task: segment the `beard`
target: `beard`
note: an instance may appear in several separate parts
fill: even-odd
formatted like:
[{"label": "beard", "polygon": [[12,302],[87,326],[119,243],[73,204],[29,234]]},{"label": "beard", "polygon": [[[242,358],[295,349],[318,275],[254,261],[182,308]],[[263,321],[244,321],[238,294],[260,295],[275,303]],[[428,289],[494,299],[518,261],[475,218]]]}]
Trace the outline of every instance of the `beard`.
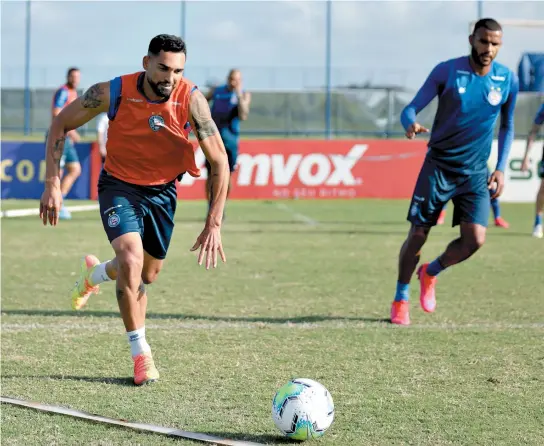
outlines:
[{"label": "beard", "polygon": [[157,83],[152,81],[151,79],[147,78],[147,81],[149,85],[153,91],[156,95],[162,98],[168,99],[170,96],[173,90],[173,85],[167,82],[159,82]]},{"label": "beard", "polygon": [[477,50],[473,47],[472,47],[471,51],[471,55],[472,59],[477,65],[482,67],[485,66],[489,65],[492,61],[493,59],[491,55],[486,54],[484,55],[489,56],[491,62],[487,63],[482,61],[482,55],[478,54]]}]

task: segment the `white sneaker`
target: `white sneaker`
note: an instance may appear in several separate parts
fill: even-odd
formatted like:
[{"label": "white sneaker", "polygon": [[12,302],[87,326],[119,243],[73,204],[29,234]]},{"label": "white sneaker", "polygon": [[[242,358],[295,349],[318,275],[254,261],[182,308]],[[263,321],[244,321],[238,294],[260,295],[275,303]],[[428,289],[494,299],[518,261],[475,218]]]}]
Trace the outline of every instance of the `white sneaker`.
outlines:
[{"label": "white sneaker", "polygon": [[532,236],[538,238],[543,238],[544,236],[544,232],[542,223],[537,225],[535,225]]}]

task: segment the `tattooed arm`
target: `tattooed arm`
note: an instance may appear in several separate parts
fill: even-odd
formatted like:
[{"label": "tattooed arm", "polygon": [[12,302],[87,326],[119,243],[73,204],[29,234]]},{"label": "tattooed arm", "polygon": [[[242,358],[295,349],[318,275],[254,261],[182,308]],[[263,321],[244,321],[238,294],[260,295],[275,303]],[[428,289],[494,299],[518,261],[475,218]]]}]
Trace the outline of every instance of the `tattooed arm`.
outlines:
[{"label": "tattooed arm", "polygon": [[40,200],[39,216],[45,226],[49,220],[50,225],[55,226],[59,220],[59,212],[62,206],[63,199],[60,187],[60,163],[64,148],[65,139],[68,132],[83,125],[102,112],[106,112],[109,107],[109,83],[100,83],[92,86],[82,97],[75,100],[66,107],[53,119],[46,142],[46,170],[44,190]]},{"label": "tattooed arm", "polygon": [[215,227],[220,227],[222,221],[223,211],[227,195],[230,174],[228,166],[228,160],[223,142],[216,125],[212,119],[210,109],[206,98],[199,90],[195,90],[191,95],[189,106],[189,120],[196,136],[199,142],[200,146],[211,166],[211,170],[208,174],[211,178],[211,204],[206,224]]},{"label": "tattooed arm", "polygon": [[67,106],[55,116],[50,127],[46,144],[46,186],[52,183],[56,184],[60,184],[60,162],[63,152],[66,135],[72,130],[79,127],[88,122],[100,113],[108,111],[109,105],[109,82],[95,84],[89,88],[84,95],[74,101]]}]

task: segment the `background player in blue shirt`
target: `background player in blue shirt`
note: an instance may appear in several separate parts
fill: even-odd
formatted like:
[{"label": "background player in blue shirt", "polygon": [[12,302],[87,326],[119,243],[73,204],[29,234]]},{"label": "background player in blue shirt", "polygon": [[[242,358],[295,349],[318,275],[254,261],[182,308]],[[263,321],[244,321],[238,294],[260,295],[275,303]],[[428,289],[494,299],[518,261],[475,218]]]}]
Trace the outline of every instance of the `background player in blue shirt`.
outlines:
[{"label": "background player in blue shirt", "polygon": [[[236,69],[231,69],[228,75],[226,84],[211,89],[206,96],[207,100],[212,102],[211,111],[212,117],[220,132],[228,157],[230,172],[235,171],[239,145],[240,122],[248,118],[251,96],[249,92],[243,91],[242,84],[242,76],[240,70]],[[209,175],[206,181],[206,191],[209,204],[211,200],[210,188],[211,182]],[[231,180],[229,180],[228,195],[232,187]],[[206,167],[208,172],[210,172],[210,166],[206,160]]]},{"label": "background player in blue shirt", "polygon": [[[538,165],[537,171],[540,178],[542,179],[540,188],[537,195],[536,202],[536,214],[533,232],[533,236],[537,238],[543,238],[544,234],[543,227],[544,201],[544,147],[543,145],[542,157]],[[544,102],[540,107],[535,117],[533,125],[528,136],[526,149],[521,169],[525,172],[529,169],[530,162],[529,157],[531,146],[535,139],[542,124],[544,124]]]},{"label": "background player in blue shirt", "polygon": [[[69,193],[74,183],[81,174],[81,166],[75,146],[81,139],[79,133],[75,130],[68,132],[65,141],[64,152],[61,159],[62,178],[61,185],[61,191],[64,198]],[[54,94],[51,106],[51,114],[53,120],[60,112],[60,111],[72,102],[78,98],[77,88],[80,82],[80,70],[75,67],[68,68],[66,83],[57,89]],[[71,214],[63,204],[59,214],[59,219],[71,219]]]},{"label": "background player in blue shirt", "polygon": [[[514,112],[518,89],[518,79],[510,69],[494,61],[502,42],[502,28],[494,19],[482,19],[476,23],[470,38],[471,55],[442,62],[435,67],[413,100],[402,112],[401,121],[409,139],[429,131],[416,121],[416,115],[438,95],[439,101],[428,146],[429,148],[417,181],[409,209],[408,220],[412,223],[408,236],[400,251],[397,290],[391,309],[391,323],[409,325],[409,283],[419,261],[422,248],[444,205],[451,199],[454,204],[453,226],[460,224],[460,237],[450,243],[443,254],[430,263],[423,264],[418,270],[420,285],[420,303],[425,312],[433,312],[436,306],[435,293],[436,276],[446,268],[466,260],[484,244],[490,205],[490,189],[494,191],[491,198],[499,197],[504,187],[504,171],[514,133]],[[500,113],[501,117],[499,135],[498,160],[495,171],[489,177],[487,163],[490,155],[495,125]]]}]

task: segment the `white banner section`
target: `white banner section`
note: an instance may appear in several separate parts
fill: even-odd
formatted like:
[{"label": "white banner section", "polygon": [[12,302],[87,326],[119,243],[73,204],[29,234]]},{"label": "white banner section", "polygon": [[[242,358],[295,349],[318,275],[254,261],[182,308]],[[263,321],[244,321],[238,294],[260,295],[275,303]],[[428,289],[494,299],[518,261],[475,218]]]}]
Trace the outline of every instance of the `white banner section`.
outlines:
[{"label": "white banner section", "polygon": [[[537,141],[533,144],[530,155],[530,164],[528,172],[521,172],[521,166],[526,146],[526,140],[514,140],[512,146],[505,171],[505,189],[499,201],[503,202],[534,203],[540,186],[541,180],[537,174],[537,166],[542,156],[542,141]],[[493,171],[496,165],[498,147],[498,141],[494,139],[489,165]]]}]

